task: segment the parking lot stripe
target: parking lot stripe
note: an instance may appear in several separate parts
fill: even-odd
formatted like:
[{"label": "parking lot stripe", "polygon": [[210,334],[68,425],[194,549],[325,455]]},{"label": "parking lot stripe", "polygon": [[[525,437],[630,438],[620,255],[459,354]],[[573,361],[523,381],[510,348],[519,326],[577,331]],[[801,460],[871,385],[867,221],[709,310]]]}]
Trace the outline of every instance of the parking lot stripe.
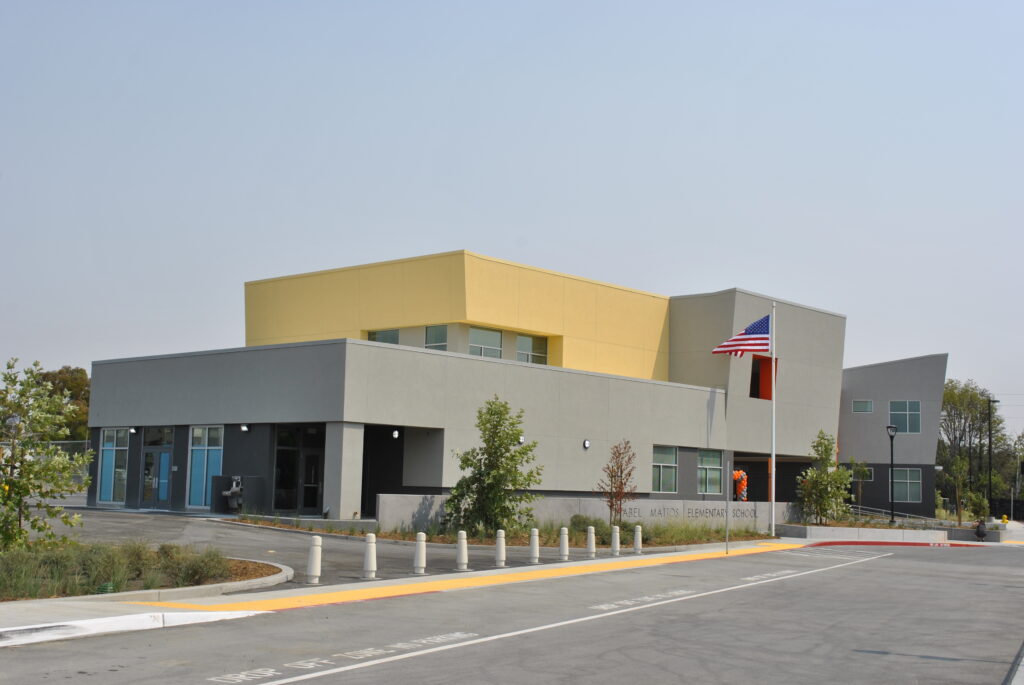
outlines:
[{"label": "parking lot stripe", "polygon": [[675,553],[635,556],[593,563],[579,563],[470,576],[451,576],[440,579],[388,585],[368,585],[355,589],[302,594],[271,598],[209,604],[174,602],[132,602],[149,606],[206,611],[273,611],[378,599],[540,580],[545,580],[604,572],[625,570],[704,560],[734,557],[801,548],[801,544],[776,543],[760,543],[754,547],[732,550],[727,556],[724,551],[693,553]]}]

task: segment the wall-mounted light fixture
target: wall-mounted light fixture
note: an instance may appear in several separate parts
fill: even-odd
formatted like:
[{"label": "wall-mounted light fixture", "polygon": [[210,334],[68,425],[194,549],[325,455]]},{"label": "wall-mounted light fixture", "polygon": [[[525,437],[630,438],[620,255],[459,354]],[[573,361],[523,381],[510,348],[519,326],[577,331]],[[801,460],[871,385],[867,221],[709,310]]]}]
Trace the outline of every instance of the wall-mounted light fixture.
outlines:
[{"label": "wall-mounted light fixture", "polygon": [[583,441],[583,449],[588,450],[586,449],[590,449],[591,443],[588,438]]},{"label": "wall-mounted light fixture", "polygon": [[249,430],[249,425],[247,424],[241,424],[240,427],[241,432],[248,432]]},{"label": "wall-mounted light fixture", "polygon": [[522,435],[520,435],[518,439],[519,444],[524,444],[525,442],[525,437]]},{"label": "wall-mounted light fixture", "polygon": [[135,433],[136,435],[137,431],[135,427],[130,427],[129,429],[129,433],[134,435]]},{"label": "wall-mounted light fixture", "polygon": [[400,434],[399,430],[395,429],[392,433],[392,437],[395,439],[397,439],[399,438]]}]

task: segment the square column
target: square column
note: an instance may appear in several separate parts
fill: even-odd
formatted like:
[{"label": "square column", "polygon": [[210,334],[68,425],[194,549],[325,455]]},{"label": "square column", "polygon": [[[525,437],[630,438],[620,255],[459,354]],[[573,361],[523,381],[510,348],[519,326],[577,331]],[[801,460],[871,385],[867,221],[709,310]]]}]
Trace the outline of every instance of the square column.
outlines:
[{"label": "square column", "polygon": [[362,423],[328,422],[326,426],[323,507],[329,518],[346,520],[350,519],[361,510],[364,427]]}]

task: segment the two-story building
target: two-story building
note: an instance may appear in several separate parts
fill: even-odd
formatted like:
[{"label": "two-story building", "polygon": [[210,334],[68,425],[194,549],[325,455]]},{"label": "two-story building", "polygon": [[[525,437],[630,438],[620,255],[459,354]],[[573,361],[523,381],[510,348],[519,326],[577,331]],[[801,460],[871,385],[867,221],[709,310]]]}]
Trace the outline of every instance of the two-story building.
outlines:
[{"label": "two-story building", "polygon": [[[206,512],[219,496],[215,475],[245,476],[247,508],[348,519],[376,515],[376,496],[381,493],[442,494],[459,480],[456,454],[477,444],[476,410],[495,395],[524,411],[525,439],[537,441],[545,495],[591,496],[613,444],[628,438],[637,453],[641,498],[722,501],[732,492],[732,470],[747,471],[751,499],[768,500],[771,423],[771,361],[765,354],[711,355],[712,348],[772,310],[772,298],[741,290],[668,297],[460,251],[250,282],[245,285],[246,347],[94,362],[90,419],[95,460],[90,505]],[[820,429],[836,435],[876,463],[874,437],[852,442],[861,424],[845,422],[845,383],[858,376],[842,372],[845,316],[776,299],[777,501],[791,500],[811,444]],[[934,402],[931,381],[909,387],[856,388],[857,400]],[[921,454],[920,502],[930,507],[934,440],[929,461]],[[937,378],[940,403],[944,365],[926,369]],[[938,436],[930,419],[921,424],[922,434]],[[900,492],[918,493],[912,484]]]}]

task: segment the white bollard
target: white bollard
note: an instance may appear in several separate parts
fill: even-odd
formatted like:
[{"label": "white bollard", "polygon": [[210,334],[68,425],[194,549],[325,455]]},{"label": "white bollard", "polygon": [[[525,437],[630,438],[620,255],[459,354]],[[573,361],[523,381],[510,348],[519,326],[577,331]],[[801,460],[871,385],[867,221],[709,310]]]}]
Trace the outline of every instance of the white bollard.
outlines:
[{"label": "white bollard", "polygon": [[634,554],[642,554],[642,526],[636,525],[634,532]]},{"label": "white bollard", "polygon": [[426,560],[426,535],[422,532],[416,533],[413,567],[413,574],[417,575],[421,575],[425,574]]},{"label": "white bollard", "polygon": [[610,550],[611,556],[616,557],[620,555],[620,533],[619,526],[612,526],[611,533]]},{"label": "white bollard", "polygon": [[596,556],[596,547],[595,530],[593,526],[587,526],[587,539],[586,546],[588,559],[594,559]]},{"label": "white bollard", "polygon": [[365,552],[364,551],[363,577],[365,580],[375,579],[377,570],[376,547],[376,534],[368,533],[366,537]]},{"label": "white bollard", "polygon": [[533,527],[530,532],[529,553],[529,564],[540,564],[539,539],[539,530]]},{"label": "white bollard", "polygon": [[495,566],[498,568],[504,568],[506,564],[505,531],[500,529],[496,531],[495,552]]},{"label": "white bollard", "polygon": [[321,573],[322,540],[320,536],[311,536],[310,545],[307,562],[307,582],[310,584],[318,584]]},{"label": "white bollard", "polygon": [[559,561],[569,561],[568,529],[565,527],[560,528],[559,543]]},{"label": "white bollard", "polygon": [[468,554],[467,537],[465,531],[459,530],[457,538],[456,561],[456,571],[464,571],[468,570]]}]

